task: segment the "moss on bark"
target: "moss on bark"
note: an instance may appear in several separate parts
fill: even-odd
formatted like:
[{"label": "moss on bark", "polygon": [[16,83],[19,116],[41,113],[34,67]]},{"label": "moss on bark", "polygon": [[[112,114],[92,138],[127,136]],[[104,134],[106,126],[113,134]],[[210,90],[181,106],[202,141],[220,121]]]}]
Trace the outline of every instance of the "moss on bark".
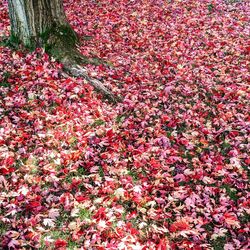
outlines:
[{"label": "moss on bark", "polygon": [[55,58],[60,61],[67,61],[70,63],[79,63],[81,56],[81,54],[77,51],[76,46],[79,40],[78,36],[70,26],[62,26],[54,25],[53,27],[48,29],[43,33],[39,35],[39,39],[42,46],[43,47],[44,47],[46,52]]},{"label": "moss on bark", "polygon": [[109,66],[111,65],[102,59],[95,57],[91,58],[83,55],[77,50],[76,46],[80,40],[78,36],[70,26],[62,26],[56,27],[55,28],[49,29],[46,33],[41,34],[42,42],[46,52],[51,55],[58,60],[63,62],[67,62],[72,64],[76,63],[85,65],[89,64],[96,65],[104,64]]}]

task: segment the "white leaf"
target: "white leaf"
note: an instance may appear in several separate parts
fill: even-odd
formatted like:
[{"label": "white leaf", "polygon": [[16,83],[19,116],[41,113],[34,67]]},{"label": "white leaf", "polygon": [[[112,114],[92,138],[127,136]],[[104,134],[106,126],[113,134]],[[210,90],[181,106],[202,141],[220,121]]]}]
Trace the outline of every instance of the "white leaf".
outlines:
[{"label": "white leaf", "polygon": [[54,227],[55,225],[54,220],[53,219],[45,218],[43,221],[43,223],[45,226]]}]

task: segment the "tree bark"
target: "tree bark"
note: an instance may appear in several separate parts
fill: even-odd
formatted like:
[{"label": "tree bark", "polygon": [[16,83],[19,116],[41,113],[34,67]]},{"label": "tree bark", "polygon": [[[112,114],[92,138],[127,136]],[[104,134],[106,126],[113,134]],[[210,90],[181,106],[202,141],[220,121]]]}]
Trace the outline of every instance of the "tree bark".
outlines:
[{"label": "tree bark", "polygon": [[76,47],[78,40],[78,36],[71,27],[68,22],[63,8],[63,4],[62,0],[8,0],[9,10],[9,14],[11,22],[11,35],[15,40],[29,48],[44,47],[47,52],[56,59],[62,62],[68,72],[72,75],[78,77],[82,77],[88,80],[90,84],[94,86],[94,88],[101,92],[113,102],[117,100],[115,97],[101,82],[96,79],[93,79],[89,77],[85,69],[79,65],[83,60],[87,60],[78,51]]},{"label": "tree bark", "polygon": [[8,0],[9,7],[9,11],[11,22],[11,26],[12,34],[20,40],[24,45],[29,45],[34,42],[38,44],[41,43],[44,35],[57,28],[58,29],[61,27],[68,27],[70,30],[70,27],[67,21],[63,8],[62,1],[60,0]]}]

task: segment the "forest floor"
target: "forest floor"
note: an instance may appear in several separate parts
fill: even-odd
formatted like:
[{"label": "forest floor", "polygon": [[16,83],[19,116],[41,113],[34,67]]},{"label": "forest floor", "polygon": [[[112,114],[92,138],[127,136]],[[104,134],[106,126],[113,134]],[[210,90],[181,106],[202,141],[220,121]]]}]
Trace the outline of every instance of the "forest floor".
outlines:
[{"label": "forest floor", "polygon": [[[179,1],[151,0],[118,1],[114,0],[67,0],[64,5],[70,22],[81,38],[80,50],[86,56],[103,58],[108,65],[87,66],[91,75],[99,79],[116,94],[125,98],[122,102],[115,105],[107,103],[84,79],[66,77],[61,74],[61,65],[50,59],[42,49],[31,52],[13,50],[1,44],[0,49],[0,249],[127,249],[160,249],[215,249],[220,250],[249,249],[250,208],[249,175],[250,158],[249,153],[250,112],[249,61],[250,1],[194,0]],[[0,35],[3,39],[10,31],[6,0],[0,2]]]}]

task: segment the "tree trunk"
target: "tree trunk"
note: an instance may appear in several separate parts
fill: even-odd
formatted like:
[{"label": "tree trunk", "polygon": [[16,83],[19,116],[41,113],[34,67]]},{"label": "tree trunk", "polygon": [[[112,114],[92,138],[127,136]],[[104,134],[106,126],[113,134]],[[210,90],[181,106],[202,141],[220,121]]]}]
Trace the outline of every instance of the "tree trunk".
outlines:
[{"label": "tree trunk", "polygon": [[[27,47],[45,47],[54,57],[65,57],[65,51],[69,52],[68,55],[74,51],[77,40],[77,36],[69,24],[66,17],[63,7],[62,0],[8,0],[9,8],[9,13],[11,21],[11,28],[12,36]],[[76,52],[70,55],[75,56]]]},{"label": "tree trunk", "polygon": [[[76,47],[78,40],[78,36],[71,27],[68,22],[63,7],[62,0],[8,0],[9,10],[9,14],[11,22],[11,35],[15,40],[29,48],[43,47],[52,56],[61,62],[62,62],[66,70],[72,75],[78,77],[82,77],[88,80],[90,84],[94,86],[97,90],[101,92],[112,101],[116,101],[116,97],[99,81],[97,79],[93,79],[89,77],[86,70],[78,64],[85,60],[86,63],[86,57],[83,57],[78,51]],[[91,60],[89,60],[90,64]]]},{"label": "tree trunk", "polygon": [[8,0],[9,7],[9,11],[11,23],[12,34],[18,38],[21,42],[27,45],[35,41],[39,43],[42,35],[48,32],[56,27],[69,26],[64,12],[61,0]]}]

